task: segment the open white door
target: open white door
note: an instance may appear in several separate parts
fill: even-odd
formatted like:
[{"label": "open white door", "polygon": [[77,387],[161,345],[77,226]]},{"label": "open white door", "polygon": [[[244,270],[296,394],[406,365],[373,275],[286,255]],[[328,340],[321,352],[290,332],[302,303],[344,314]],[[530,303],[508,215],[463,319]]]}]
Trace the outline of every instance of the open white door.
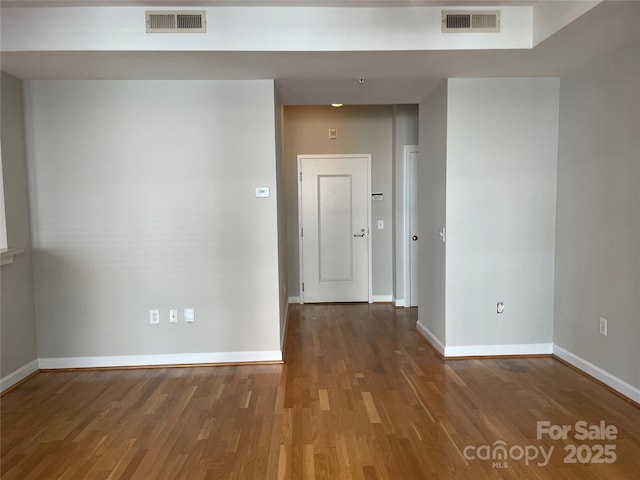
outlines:
[{"label": "open white door", "polygon": [[418,306],[418,257],[419,253],[418,220],[418,179],[419,173],[418,150],[418,146],[408,145],[404,147],[405,177],[405,216],[404,220],[405,228],[404,240],[405,262],[405,306],[411,307]]},{"label": "open white door", "polygon": [[368,302],[370,297],[370,215],[369,210],[370,188],[370,155],[298,155],[298,166],[300,183],[299,198],[301,302]]}]

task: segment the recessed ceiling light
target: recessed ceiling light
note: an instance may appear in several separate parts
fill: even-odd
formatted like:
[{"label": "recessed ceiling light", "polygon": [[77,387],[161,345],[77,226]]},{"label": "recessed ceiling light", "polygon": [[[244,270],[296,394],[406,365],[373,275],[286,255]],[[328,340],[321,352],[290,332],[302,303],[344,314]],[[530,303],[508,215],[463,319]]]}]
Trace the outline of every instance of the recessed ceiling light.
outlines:
[{"label": "recessed ceiling light", "polygon": [[332,103],[331,106],[334,107],[338,108],[343,106],[343,104],[341,103]]}]

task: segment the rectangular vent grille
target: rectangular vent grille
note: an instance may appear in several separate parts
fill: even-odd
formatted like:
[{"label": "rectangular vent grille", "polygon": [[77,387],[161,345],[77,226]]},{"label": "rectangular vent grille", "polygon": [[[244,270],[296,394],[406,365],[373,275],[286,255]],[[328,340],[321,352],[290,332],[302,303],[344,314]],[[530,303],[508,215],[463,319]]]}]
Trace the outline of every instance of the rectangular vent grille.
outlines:
[{"label": "rectangular vent grille", "polygon": [[206,33],[206,11],[146,11],[146,33]]},{"label": "rectangular vent grille", "polygon": [[446,33],[455,32],[500,32],[500,11],[442,11],[442,32]]}]

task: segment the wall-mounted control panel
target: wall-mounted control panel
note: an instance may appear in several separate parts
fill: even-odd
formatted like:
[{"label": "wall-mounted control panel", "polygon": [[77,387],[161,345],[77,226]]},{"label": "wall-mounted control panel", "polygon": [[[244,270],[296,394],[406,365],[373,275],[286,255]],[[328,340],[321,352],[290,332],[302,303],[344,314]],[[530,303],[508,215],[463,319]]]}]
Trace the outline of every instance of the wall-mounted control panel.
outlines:
[{"label": "wall-mounted control panel", "polygon": [[269,187],[256,187],[255,190],[255,197],[258,198],[268,198],[270,195],[270,191]]}]

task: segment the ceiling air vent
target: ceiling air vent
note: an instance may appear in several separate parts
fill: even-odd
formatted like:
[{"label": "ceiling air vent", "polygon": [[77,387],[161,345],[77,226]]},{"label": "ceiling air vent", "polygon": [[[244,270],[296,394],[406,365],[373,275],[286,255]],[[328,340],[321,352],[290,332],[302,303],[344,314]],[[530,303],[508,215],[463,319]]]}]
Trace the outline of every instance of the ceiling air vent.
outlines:
[{"label": "ceiling air vent", "polygon": [[161,10],[159,11],[146,11],[146,33],[206,33],[206,11],[175,11]]},{"label": "ceiling air vent", "polygon": [[500,11],[459,11],[442,11],[442,32],[448,33],[455,32],[500,32]]}]

